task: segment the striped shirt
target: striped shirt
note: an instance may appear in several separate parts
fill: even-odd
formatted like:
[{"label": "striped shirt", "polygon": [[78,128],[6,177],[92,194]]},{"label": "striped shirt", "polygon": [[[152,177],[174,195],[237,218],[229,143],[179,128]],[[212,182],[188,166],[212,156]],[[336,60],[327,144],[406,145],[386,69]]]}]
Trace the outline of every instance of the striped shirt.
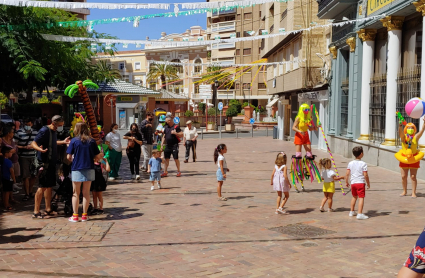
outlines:
[{"label": "striped shirt", "polygon": [[[38,133],[39,132],[33,129],[30,133],[28,133],[22,128],[15,133],[15,134],[14,138],[17,143],[18,146],[26,146],[31,145],[32,141],[34,140]],[[23,149],[19,148],[19,156],[22,157],[35,157],[36,151],[33,149]]]}]

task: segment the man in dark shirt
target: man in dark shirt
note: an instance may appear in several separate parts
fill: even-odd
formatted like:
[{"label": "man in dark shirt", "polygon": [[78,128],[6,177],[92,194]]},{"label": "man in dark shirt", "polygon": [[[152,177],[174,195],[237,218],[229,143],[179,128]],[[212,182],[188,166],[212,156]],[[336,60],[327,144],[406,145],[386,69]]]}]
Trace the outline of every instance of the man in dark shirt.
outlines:
[{"label": "man in dark shirt", "polygon": [[178,125],[174,126],[173,124],[173,120],[171,116],[166,116],[166,123],[164,127],[164,135],[162,139],[162,145],[167,144],[164,151],[165,165],[165,169],[163,175],[161,176],[166,177],[168,173],[167,170],[169,165],[169,161],[172,154],[176,164],[177,170],[177,177],[181,177],[180,167],[180,163],[178,159],[179,145],[180,139],[178,139],[183,137],[183,133]]},{"label": "man in dark shirt", "polygon": [[42,173],[39,177],[39,187],[35,195],[35,204],[33,218],[36,219],[41,219],[45,216],[41,215],[40,209],[41,201],[44,193],[46,208],[45,214],[49,216],[52,212],[50,204],[52,191],[52,187],[56,185],[56,174],[57,150],[57,145],[69,144],[70,140],[69,137],[61,141],[57,141],[57,132],[61,132],[63,129],[64,121],[62,117],[57,115],[52,118],[52,122],[50,125],[42,127],[38,132],[38,133],[31,145],[33,149],[37,151],[37,158],[40,163],[43,163],[43,169]]},{"label": "man in dark shirt", "polygon": [[140,131],[142,135],[142,139],[143,143],[142,148],[143,157],[143,161],[142,170],[143,168],[146,173],[148,167],[148,163],[152,155],[153,143],[153,113],[151,112],[147,112],[147,114],[146,119],[141,122],[140,127]]}]

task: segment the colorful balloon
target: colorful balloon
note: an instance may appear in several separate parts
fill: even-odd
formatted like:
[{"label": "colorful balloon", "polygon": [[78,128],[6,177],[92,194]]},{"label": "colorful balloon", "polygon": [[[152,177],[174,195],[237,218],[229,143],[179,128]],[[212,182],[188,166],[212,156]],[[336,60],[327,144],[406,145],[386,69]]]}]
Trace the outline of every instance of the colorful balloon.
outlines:
[{"label": "colorful balloon", "polygon": [[417,119],[421,118],[425,113],[425,102],[420,98],[416,97],[411,99],[406,103],[405,108],[405,110],[408,116],[412,118]]}]

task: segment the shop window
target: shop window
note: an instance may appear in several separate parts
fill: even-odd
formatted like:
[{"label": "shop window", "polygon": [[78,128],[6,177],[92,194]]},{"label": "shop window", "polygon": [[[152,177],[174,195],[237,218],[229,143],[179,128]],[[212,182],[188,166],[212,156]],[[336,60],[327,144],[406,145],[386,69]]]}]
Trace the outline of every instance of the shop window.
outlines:
[{"label": "shop window", "polygon": [[343,73],[341,81],[341,100],[340,107],[341,111],[340,130],[340,135],[343,136],[347,135],[348,131],[348,121],[349,113],[348,115],[349,97],[349,73],[350,61],[349,57],[350,55],[348,51],[341,51],[341,54],[345,62],[343,68]]}]

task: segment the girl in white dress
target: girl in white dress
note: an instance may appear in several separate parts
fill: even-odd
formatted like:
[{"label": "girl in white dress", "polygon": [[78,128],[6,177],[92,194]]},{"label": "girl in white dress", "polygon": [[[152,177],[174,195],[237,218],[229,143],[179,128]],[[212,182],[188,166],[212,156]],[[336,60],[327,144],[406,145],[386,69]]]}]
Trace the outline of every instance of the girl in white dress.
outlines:
[{"label": "girl in white dress", "polygon": [[[281,151],[277,156],[275,162],[275,167],[272,174],[271,179],[271,185],[273,186],[273,190],[277,191],[278,196],[277,199],[277,204],[275,213],[277,214],[281,213],[282,214],[288,214],[283,208],[287,201],[289,197],[289,193],[291,185],[288,179],[286,163],[287,159],[286,154]],[[285,196],[282,202],[282,191]]]}]

